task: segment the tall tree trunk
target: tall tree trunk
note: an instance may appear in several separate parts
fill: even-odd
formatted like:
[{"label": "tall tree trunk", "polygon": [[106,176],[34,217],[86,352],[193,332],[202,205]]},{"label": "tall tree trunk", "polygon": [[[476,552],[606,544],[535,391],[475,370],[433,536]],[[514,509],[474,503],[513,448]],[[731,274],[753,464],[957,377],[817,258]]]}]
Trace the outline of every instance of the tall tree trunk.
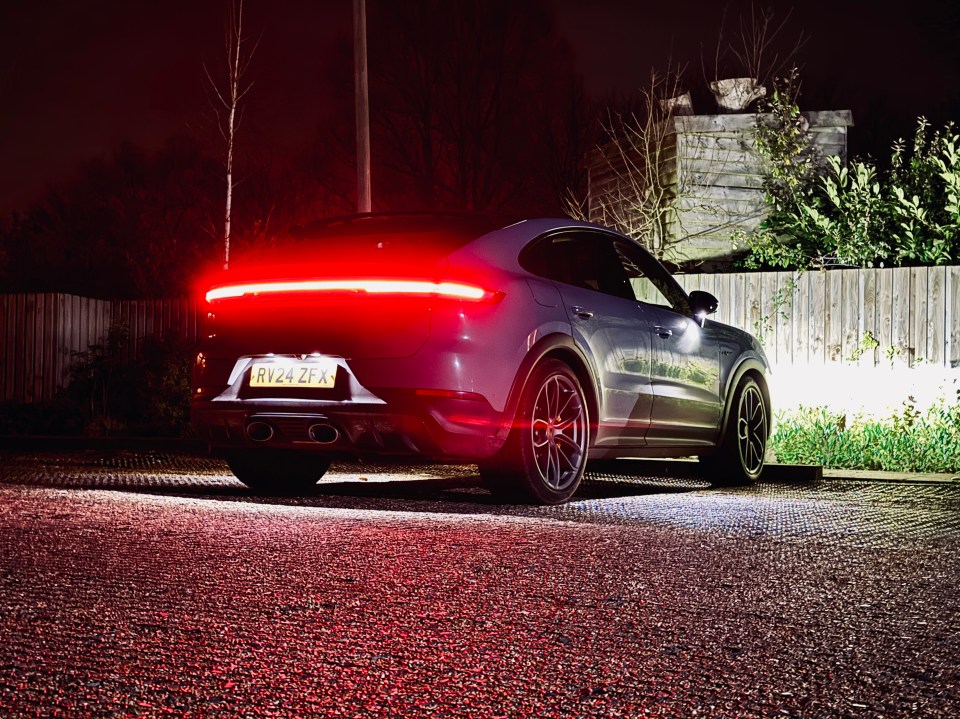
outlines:
[{"label": "tall tree trunk", "polygon": [[223,269],[229,268],[231,238],[233,193],[233,169],[236,134],[239,122],[238,114],[242,100],[251,87],[252,83],[244,85],[242,81],[256,48],[255,44],[248,53],[243,51],[244,39],[242,25],[243,0],[236,0],[236,5],[231,2],[226,37],[227,67],[227,86],[224,92],[220,89],[205,66],[205,71],[219,105],[214,102],[214,108],[218,121],[218,126],[226,145],[225,175],[226,187],[223,239]]}]

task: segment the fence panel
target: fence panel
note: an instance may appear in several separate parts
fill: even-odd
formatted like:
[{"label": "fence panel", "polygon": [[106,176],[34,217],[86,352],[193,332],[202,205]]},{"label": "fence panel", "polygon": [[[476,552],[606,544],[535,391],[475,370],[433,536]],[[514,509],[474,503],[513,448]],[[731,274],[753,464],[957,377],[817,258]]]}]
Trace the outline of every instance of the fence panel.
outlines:
[{"label": "fence panel", "polygon": [[77,353],[88,350],[91,345],[105,342],[111,325],[123,323],[130,333],[120,351],[124,362],[139,360],[145,339],[172,336],[193,344],[197,341],[200,327],[199,307],[195,300],[171,299],[145,301],[107,301],[62,294],[0,294],[0,401],[33,402],[50,400],[69,383],[71,366]]},{"label": "fence panel", "polygon": [[[891,363],[910,367],[916,362],[950,368],[960,367],[960,266],[943,267],[847,270],[826,272],[788,273],[745,273],[704,276],[688,275],[677,278],[687,290],[699,288],[714,292],[721,304],[715,319],[762,335],[770,357],[780,365],[856,365],[869,367]],[[197,300],[106,301],[66,294],[0,294],[0,400],[30,402],[52,399],[69,381],[69,370],[75,354],[105,340],[110,326],[123,322],[130,331],[121,355],[128,362],[139,360],[146,340],[171,336],[196,344],[204,313]]]}]

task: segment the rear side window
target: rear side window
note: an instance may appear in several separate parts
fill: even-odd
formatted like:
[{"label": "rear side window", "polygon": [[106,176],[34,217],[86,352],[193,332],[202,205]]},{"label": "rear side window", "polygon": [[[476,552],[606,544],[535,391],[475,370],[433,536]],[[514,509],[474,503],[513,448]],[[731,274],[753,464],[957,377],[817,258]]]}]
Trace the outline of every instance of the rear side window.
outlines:
[{"label": "rear side window", "polygon": [[611,239],[604,235],[588,233],[564,233],[541,239],[528,246],[521,254],[519,261],[522,267],[534,274],[565,284],[596,291],[626,299],[635,299],[623,266],[614,249]]},{"label": "rear side window", "polygon": [[688,303],[686,294],[665,268],[647,252],[636,244],[606,234],[581,231],[557,234],[537,240],[526,247],[519,257],[520,265],[532,273],[559,282],[630,300],[636,300],[669,308],[679,312],[688,313]]}]

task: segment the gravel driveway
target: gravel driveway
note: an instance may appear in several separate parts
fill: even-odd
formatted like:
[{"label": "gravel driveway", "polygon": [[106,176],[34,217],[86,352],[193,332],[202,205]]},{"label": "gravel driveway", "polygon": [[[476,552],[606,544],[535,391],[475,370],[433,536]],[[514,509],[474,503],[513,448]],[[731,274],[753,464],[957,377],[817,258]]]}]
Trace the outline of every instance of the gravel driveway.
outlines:
[{"label": "gravel driveway", "polygon": [[215,459],[173,454],[91,453],[28,455],[0,453],[0,712],[2,717],[776,717],[954,717],[960,714],[959,613],[960,486],[853,483],[765,484],[743,490],[716,490],[693,478],[594,476],[581,499],[561,508],[500,507],[479,489],[472,468],[418,468],[410,471],[353,465],[337,468],[309,498],[279,499],[253,496]]}]

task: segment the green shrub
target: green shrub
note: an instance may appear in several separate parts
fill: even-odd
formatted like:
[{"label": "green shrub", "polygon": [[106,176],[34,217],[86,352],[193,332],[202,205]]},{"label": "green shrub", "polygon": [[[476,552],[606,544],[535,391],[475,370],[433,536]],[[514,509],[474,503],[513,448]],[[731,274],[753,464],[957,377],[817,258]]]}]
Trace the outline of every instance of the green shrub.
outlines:
[{"label": "green shrub", "polygon": [[[74,427],[79,423],[83,432],[90,435],[125,434],[173,436],[183,434],[188,427],[190,395],[190,365],[193,349],[186,340],[170,335],[160,338],[146,337],[142,343],[140,360],[126,361],[123,356],[129,333],[125,323],[114,323],[109,329],[103,341],[91,344],[85,351],[75,353],[70,369],[70,381],[57,402],[74,409],[68,426]],[[33,433],[65,434],[59,422],[42,422],[43,413],[56,409],[50,402],[45,405],[27,405],[9,414],[12,418],[5,423],[13,430],[14,425],[34,427]],[[4,430],[0,417],[0,431]]]},{"label": "green shrub", "polygon": [[937,265],[960,261],[960,138],[951,122],[932,135],[926,118],[919,118],[911,148],[902,139],[894,144],[888,171],[882,171],[873,161],[855,158],[845,167],[836,156],[824,158],[813,143],[796,100],[798,82],[795,70],[788,78],[777,81],[775,90],[756,124],[756,146],[766,163],[764,186],[768,214],[756,232],[736,237],[736,244],[749,249],[743,263],[749,268],[780,267],[799,270],[832,266]]},{"label": "green shrub", "polygon": [[818,465],[833,468],[897,471],[942,472],[960,472],[960,396],[955,404],[937,403],[921,414],[910,401],[884,421],[857,417],[851,420],[845,415],[820,408],[802,408],[797,412],[779,413],[776,426],[769,445],[780,462]]},{"label": "green shrub", "polygon": [[190,368],[194,352],[193,346],[184,339],[171,335],[160,338],[149,338],[144,341],[142,348],[143,359],[131,367],[131,378],[134,382],[138,409],[137,418],[130,418],[129,424],[141,434],[164,434],[181,435],[188,426],[191,394]]}]

